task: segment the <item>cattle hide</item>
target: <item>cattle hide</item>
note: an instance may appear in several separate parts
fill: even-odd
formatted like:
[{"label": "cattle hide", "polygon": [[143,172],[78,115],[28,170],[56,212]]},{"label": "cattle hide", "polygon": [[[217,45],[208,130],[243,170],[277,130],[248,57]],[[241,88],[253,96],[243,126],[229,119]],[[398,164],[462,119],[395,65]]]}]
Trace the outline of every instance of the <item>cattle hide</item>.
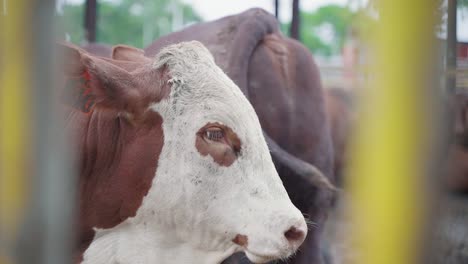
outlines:
[{"label": "cattle hide", "polygon": [[334,176],[338,185],[343,187],[343,175],[347,162],[347,155],[348,141],[350,140],[350,136],[355,119],[354,99],[354,95],[351,91],[340,88],[329,88],[325,90],[326,108],[327,116],[330,126],[332,140],[334,152]]},{"label": "cattle hide", "polygon": [[450,120],[448,135],[450,140],[448,151],[448,155],[446,156],[445,173],[445,180],[446,184],[450,190],[460,192],[468,192],[468,93],[464,91],[460,91],[451,96],[448,101],[449,120]]},{"label": "cattle hide", "polygon": [[[252,103],[258,115],[269,145],[275,144],[285,153],[290,153],[294,159],[310,163],[316,166],[330,178],[333,174],[333,151],[324,106],[323,92],[318,68],[308,50],[300,43],[284,36],[280,33],[276,19],[262,9],[250,9],[240,14],[227,17],[211,22],[197,24],[160,38],[145,49],[146,56],[151,57],[165,46],[182,41],[197,40],[203,43],[213,54],[216,62],[240,88]],[[297,255],[286,261],[290,263],[323,263],[319,251],[322,226],[326,218],[326,209],[331,201],[329,189],[317,187],[329,186],[329,181],[308,180],[296,165],[280,162],[292,160],[283,159],[274,152],[272,154],[276,167],[292,201],[314,224],[310,226],[307,238]],[[238,256],[225,263],[235,263],[243,258]]]},{"label": "cattle hide", "polygon": [[97,43],[90,43],[82,46],[80,47],[92,54],[103,57],[110,57],[111,55],[112,49],[113,48],[105,44]]}]

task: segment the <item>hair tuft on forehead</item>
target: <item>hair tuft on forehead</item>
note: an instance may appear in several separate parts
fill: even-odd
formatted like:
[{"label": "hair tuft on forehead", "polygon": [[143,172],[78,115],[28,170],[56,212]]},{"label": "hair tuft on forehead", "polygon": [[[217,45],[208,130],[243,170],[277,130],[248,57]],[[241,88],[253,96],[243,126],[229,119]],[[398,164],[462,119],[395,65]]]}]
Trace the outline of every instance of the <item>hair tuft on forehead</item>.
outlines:
[{"label": "hair tuft on forehead", "polygon": [[181,74],[182,73],[186,74],[188,72],[196,71],[202,64],[211,66],[215,64],[213,56],[203,44],[197,41],[191,41],[189,42],[183,42],[165,47],[156,55],[155,61],[153,65],[157,69],[167,66],[172,76]]}]

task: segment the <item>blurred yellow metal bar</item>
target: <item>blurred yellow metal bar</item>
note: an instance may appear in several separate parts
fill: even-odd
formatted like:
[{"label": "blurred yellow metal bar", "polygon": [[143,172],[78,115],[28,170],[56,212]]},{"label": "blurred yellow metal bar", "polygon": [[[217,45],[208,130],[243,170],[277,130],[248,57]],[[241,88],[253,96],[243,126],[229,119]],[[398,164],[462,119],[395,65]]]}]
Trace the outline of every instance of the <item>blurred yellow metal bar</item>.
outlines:
[{"label": "blurred yellow metal bar", "polygon": [[423,217],[424,211],[423,199],[425,195],[424,168],[430,149],[427,144],[428,140],[430,112],[428,108],[428,99],[432,90],[427,88],[431,78],[429,68],[436,61],[431,59],[436,54],[430,49],[435,43],[434,22],[436,11],[435,1],[419,0],[376,0],[378,12],[378,25],[371,35],[371,56],[376,65],[372,69],[372,77],[362,95],[362,103],[360,111],[360,119],[357,125],[351,149],[350,187],[351,191],[351,212],[355,227],[352,231],[355,239],[356,264],[395,264],[418,263],[421,247],[420,240],[424,225]]},{"label": "blurred yellow metal bar", "polygon": [[2,248],[0,248],[0,263],[6,263],[8,257],[6,252],[12,239],[16,232],[24,204],[26,191],[25,177],[27,168],[25,148],[28,144],[27,136],[28,128],[28,103],[27,96],[28,80],[27,57],[26,46],[28,42],[25,38],[27,34],[27,8],[25,0],[8,1],[8,6],[5,0],[3,0],[0,28],[0,154],[0,236]]}]

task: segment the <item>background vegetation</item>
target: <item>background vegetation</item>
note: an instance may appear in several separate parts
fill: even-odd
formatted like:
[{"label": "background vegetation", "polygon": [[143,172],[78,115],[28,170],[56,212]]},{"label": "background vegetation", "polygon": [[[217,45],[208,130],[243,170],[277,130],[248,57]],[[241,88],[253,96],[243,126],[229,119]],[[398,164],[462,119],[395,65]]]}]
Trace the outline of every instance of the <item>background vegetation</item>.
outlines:
[{"label": "background vegetation", "polygon": [[[202,19],[191,6],[183,3],[179,0],[130,0],[110,1],[100,0],[98,11],[97,42],[112,44],[120,43],[142,48],[161,36],[180,29],[186,25],[202,21]],[[340,54],[344,43],[349,38],[351,33],[356,37],[366,34],[375,21],[372,17],[372,10],[379,5],[379,0],[369,0],[366,7],[356,10],[352,10],[348,7],[331,4],[323,6],[312,12],[300,10],[301,19],[300,34],[301,41],[310,49],[313,54],[327,57]],[[84,44],[84,31],[83,27],[84,11],[84,5],[74,5],[66,4],[58,14],[64,32],[73,43]],[[468,0],[458,0],[458,6],[463,10],[468,10]],[[289,33],[289,23],[281,23],[281,28],[285,35]],[[445,12],[444,0],[439,0],[442,14]],[[440,26],[445,24],[444,19],[442,15]],[[350,4],[355,0],[349,0]]]},{"label": "background vegetation", "polygon": [[[202,19],[191,6],[183,3],[179,0],[172,1],[168,0],[125,0],[109,2],[100,0],[98,10],[97,42],[112,44],[120,43],[142,48],[161,36],[178,29],[185,25],[201,21]],[[351,25],[356,25],[356,18],[362,16],[363,12],[353,12],[347,7],[335,5],[326,5],[313,12],[301,11],[301,41],[315,54],[326,56],[339,54]],[[84,31],[83,27],[84,11],[84,4],[76,5],[66,4],[58,14],[64,32],[74,44],[84,44]],[[288,34],[289,23],[280,25],[284,33]],[[179,24],[172,23],[179,15]]]},{"label": "background vegetation", "polygon": [[[141,48],[147,45],[160,36],[170,33],[173,28],[178,29],[184,25],[201,21],[200,16],[194,11],[192,7],[185,4],[178,0],[122,0],[118,2],[99,1],[98,11],[97,36],[97,42],[112,44],[126,44]],[[70,41],[76,44],[83,44],[85,40],[84,35],[84,4],[78,5],[66,4],[58,14],[64,33],[70,38]]]}]

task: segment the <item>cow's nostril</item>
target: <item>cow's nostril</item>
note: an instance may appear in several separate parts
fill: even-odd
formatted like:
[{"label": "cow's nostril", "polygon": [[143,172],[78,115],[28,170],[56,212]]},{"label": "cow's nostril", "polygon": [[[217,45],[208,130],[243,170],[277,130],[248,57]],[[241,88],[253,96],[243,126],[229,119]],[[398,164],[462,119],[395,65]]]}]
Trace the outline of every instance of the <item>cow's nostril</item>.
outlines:
[{"label": "cow's nostril", "polygon": [[305,235],[304,231],[301,230],[296,228],[297,227],[292,226],[291,228],[287,230],[284,234],[288,241],[293,242],[299,241],[303,241]]}]

